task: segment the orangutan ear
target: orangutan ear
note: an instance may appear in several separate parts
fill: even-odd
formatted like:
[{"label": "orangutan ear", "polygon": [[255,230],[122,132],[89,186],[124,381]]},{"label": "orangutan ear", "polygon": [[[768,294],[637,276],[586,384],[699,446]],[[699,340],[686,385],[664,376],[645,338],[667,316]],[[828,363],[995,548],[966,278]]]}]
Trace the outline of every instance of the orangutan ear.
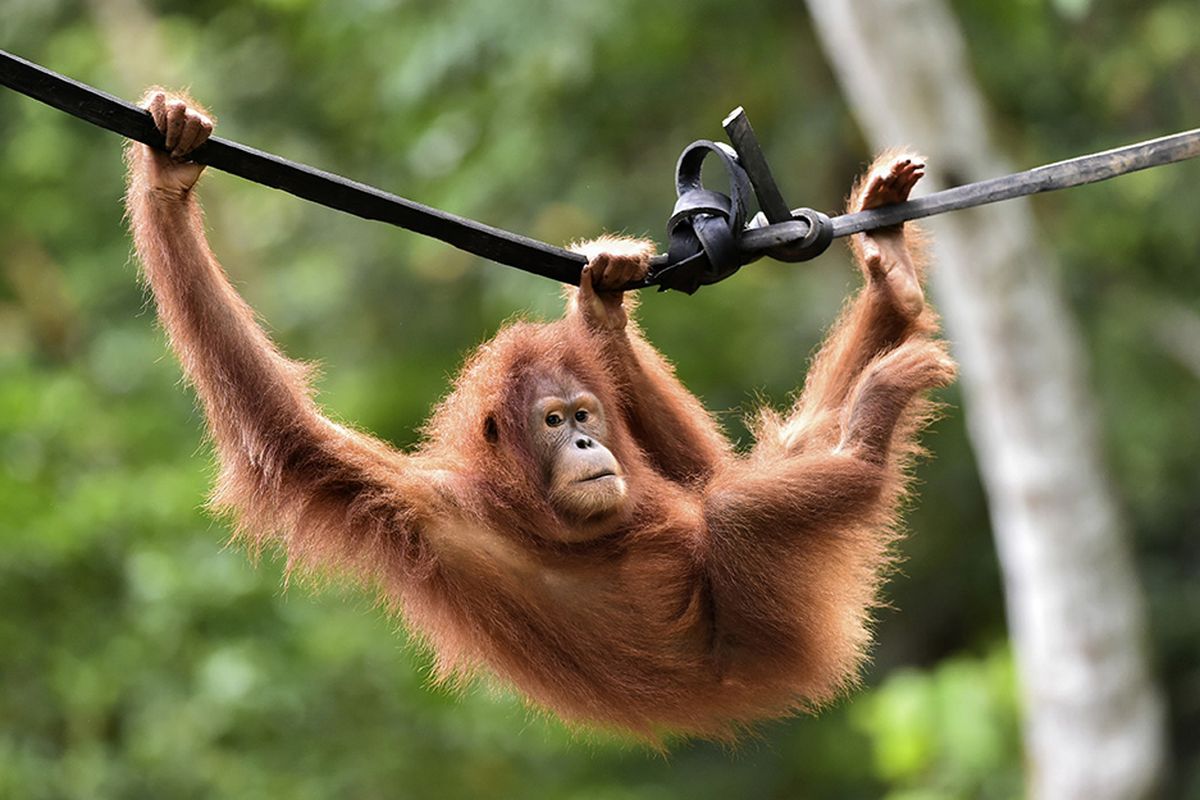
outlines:
[{"label": "orangutan ear", "polygon": [[490,443],[495,444],[499,439],[499,432],[497,423],[493,414],[487,414],[484,419],[483,432],[485,439]]}]

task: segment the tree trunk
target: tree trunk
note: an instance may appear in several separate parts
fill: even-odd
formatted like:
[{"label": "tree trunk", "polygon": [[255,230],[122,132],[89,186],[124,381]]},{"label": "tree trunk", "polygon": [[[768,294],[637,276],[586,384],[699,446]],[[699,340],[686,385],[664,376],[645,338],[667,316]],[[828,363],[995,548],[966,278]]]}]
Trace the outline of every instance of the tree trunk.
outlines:
[{"label": "tree trunk", "polygon": [[[1022,686],[1029,789],[1032,797],[1060,800],[1146,797],[1161,787],[1166,751],[1161,700],[1147,664],[1143,604],[1120,517],[1102,463],[1082,344],[1054,281],[1052,258],[1039,244],[1028,201],[1018,200],[937,218],[928,225],[935,235],[934,290],[960,358],[968,425],[990,501],[992,521],[1005,582],[1009,623]],[[807,0],[817,31],[856,117],[875,148],[912,143],[931,158],[931,189],[1012,172],[992,143],[984,103],[971,73],[960,28],[943,0]]]}]

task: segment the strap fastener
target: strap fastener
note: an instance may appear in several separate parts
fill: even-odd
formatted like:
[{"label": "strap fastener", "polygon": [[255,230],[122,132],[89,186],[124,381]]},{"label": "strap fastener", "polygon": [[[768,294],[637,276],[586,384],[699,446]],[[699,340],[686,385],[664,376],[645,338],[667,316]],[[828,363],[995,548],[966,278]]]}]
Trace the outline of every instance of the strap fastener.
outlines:
[{"label": "strap fastener", "polygon": [[[829,216],[807,208],[788,210],[743,109],[737,108],[723,123],[733,145],[701,139],[686,147],[677,162],[675,179],[677,200],[667,226],[669,244],[665,262],[654,266],[648,280],[664,290],[672,289],[692,294],[701,287],[727,278],[748,263],[766,255],[781,261],[795,262],[813,259],[828,247],[834,236]],[[722,167],[729,186],[728,194],[704,187],[702,179],[702,165],[711,154]],[[760,211],[748,220],[748,203],[751,196],[756,197]]]}]

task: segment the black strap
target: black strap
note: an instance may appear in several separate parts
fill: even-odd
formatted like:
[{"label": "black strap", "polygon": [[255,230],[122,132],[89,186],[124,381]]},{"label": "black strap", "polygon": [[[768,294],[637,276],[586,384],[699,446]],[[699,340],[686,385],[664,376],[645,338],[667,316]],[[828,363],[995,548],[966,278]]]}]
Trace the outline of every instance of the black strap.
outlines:
[{"label": "black strap", "polygon": [[1200,156],[1200,128],[1182,132],[1042,166],[1020,172],[966,184],[901,203],[839,216],[833,220],[833,237],[839,237],[935,215],[1033,194],[1090,184],[1133,172],[1177,162]]},{"label": "black strap", "polygon": [[[587,258],[574,252],[422,204],[377,188],[214,136],[190,155],[193,160],[311,201],[367,219],[378,220],[426,235],[495,262],[576,286]],[[747,202],[751,194],[750,181],[735,152],[726,145],[706,141],[690,144],[678,161],[676,182],[679,199],[668,226],[670,242],[668,254],[654,258],[646,280],[622,288],[635,289],[657,286],[690,292],[724,278],[765,253],[784,253],[784,244],[806,238],[813,240],[812,221],[804,216],[754,232],[746,230]],[[149,146],[164,149],[164,139],[145,110],[0,49],[0,83],[66,113]],[[730,180],[731,196],[705,189],[701,182],[701,165],[709,153],[716,153]],[[754,142],[762,165],[756,181],[769,174]],[[747,146],[743,136],[734,143]]]},{"label": "black strap", "polygon": [[[432,237],[479,256],[541,276],[577,285],[586,258],[580,254],[400,197],[368,185],[304,165],[215,136],[191,154],[193,160],[230,173],[363,218],[382,221]],[[0,83],[76,117],[126,137],[163,150],[165,141],[148,112],[113,96],[0,50]]]},{"label": "black strap", "polygon": [[[1200,155],[1200,128],[938,192],[918,199],[834,218],[808,208],[788,211],[743,111],[739,107],[723,123],[735,148],[705,140],[692,143],[682,154],[675,170],[678,200],[668,225],[669,253],[653,258],[648,279],[622,288],[637,289],[655,286],[689,292],[723,279],[763,255],[789,262],[808,260],[822,253],[835,238],[928,216],[1030,194],[1086,184]],[[577,253],[400,197],[366,185],[214,136],[191,155],[196,161],[357,216],[386,222],[438,239],[473,254],[544,277],[577,285],[586,259]],[[0,84],[96,125],[161,150],[165,142],[147,112],[113,96],[0,50]],[[703,187],[700,170],[708,154],[716,154],[730,181],[730,196]],[[763,212],[746,222],[751,187]]]},{"label": "black strap", "polygon": [[[751,259],[740,249],[738,240],[745,226],[748,198],[751,192],[749,179],[738,160],[737,153],[727,145],[702,139],[689,145],[680,156],[676,170],[676,188],[678,199],[668,223],[669,244],[666,264],[656,272],[655,278],[663,290],[670,289],[693,293],[701,286],[719,281],[732,274]],[[702,182],[702,165],[709,154],[715,155],[724,170],[730,185],[730,195],[706,189]]]}]

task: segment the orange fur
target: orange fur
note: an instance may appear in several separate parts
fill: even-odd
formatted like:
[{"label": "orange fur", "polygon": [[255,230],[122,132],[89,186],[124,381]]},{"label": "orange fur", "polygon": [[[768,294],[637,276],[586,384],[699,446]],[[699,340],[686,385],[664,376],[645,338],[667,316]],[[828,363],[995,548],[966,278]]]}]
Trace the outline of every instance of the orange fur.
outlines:
[{"label": "orange fur", "polygon": [[[379,589],[382,599],[433,647],[440,677],[489,670],[569,721],[621,727],[652,739],[667,731],[726,738],[749,723],[825,704],[854,680],[869,642],[869,614],[890,554],[907,463],[916,452],[915,435],[929,414],[922,392],[953,376],[930,310],[908,319],[897,311],[885,284],[872,278],[838,321],[810,371],[804,390],[787,416],[764,412],[757,427],[758,445],[747,455],[736,454],[713,420],[637,330],[601,330],[574,303],[558,322],[511,324],[473,355],[428,423],[424,445],[410,455],[326,420],[312,400],[303,365],[287,360],[270,342],[209,251],[195,197],[158,192],[147,183],[144,149],[133,147],[128,205],[136,246],[170,340],[205,408],[221,469],[213,503],[236,514],[239,533],[255,547],[280,544],[292,568],[350,574]],[[626,470],[629,498],[603,537],[569,545],[553,532],[569,525],[547,501],[527,430],[532,387],[540,377],[569,373],[594,393],[611,418],[609,447]]]}]

